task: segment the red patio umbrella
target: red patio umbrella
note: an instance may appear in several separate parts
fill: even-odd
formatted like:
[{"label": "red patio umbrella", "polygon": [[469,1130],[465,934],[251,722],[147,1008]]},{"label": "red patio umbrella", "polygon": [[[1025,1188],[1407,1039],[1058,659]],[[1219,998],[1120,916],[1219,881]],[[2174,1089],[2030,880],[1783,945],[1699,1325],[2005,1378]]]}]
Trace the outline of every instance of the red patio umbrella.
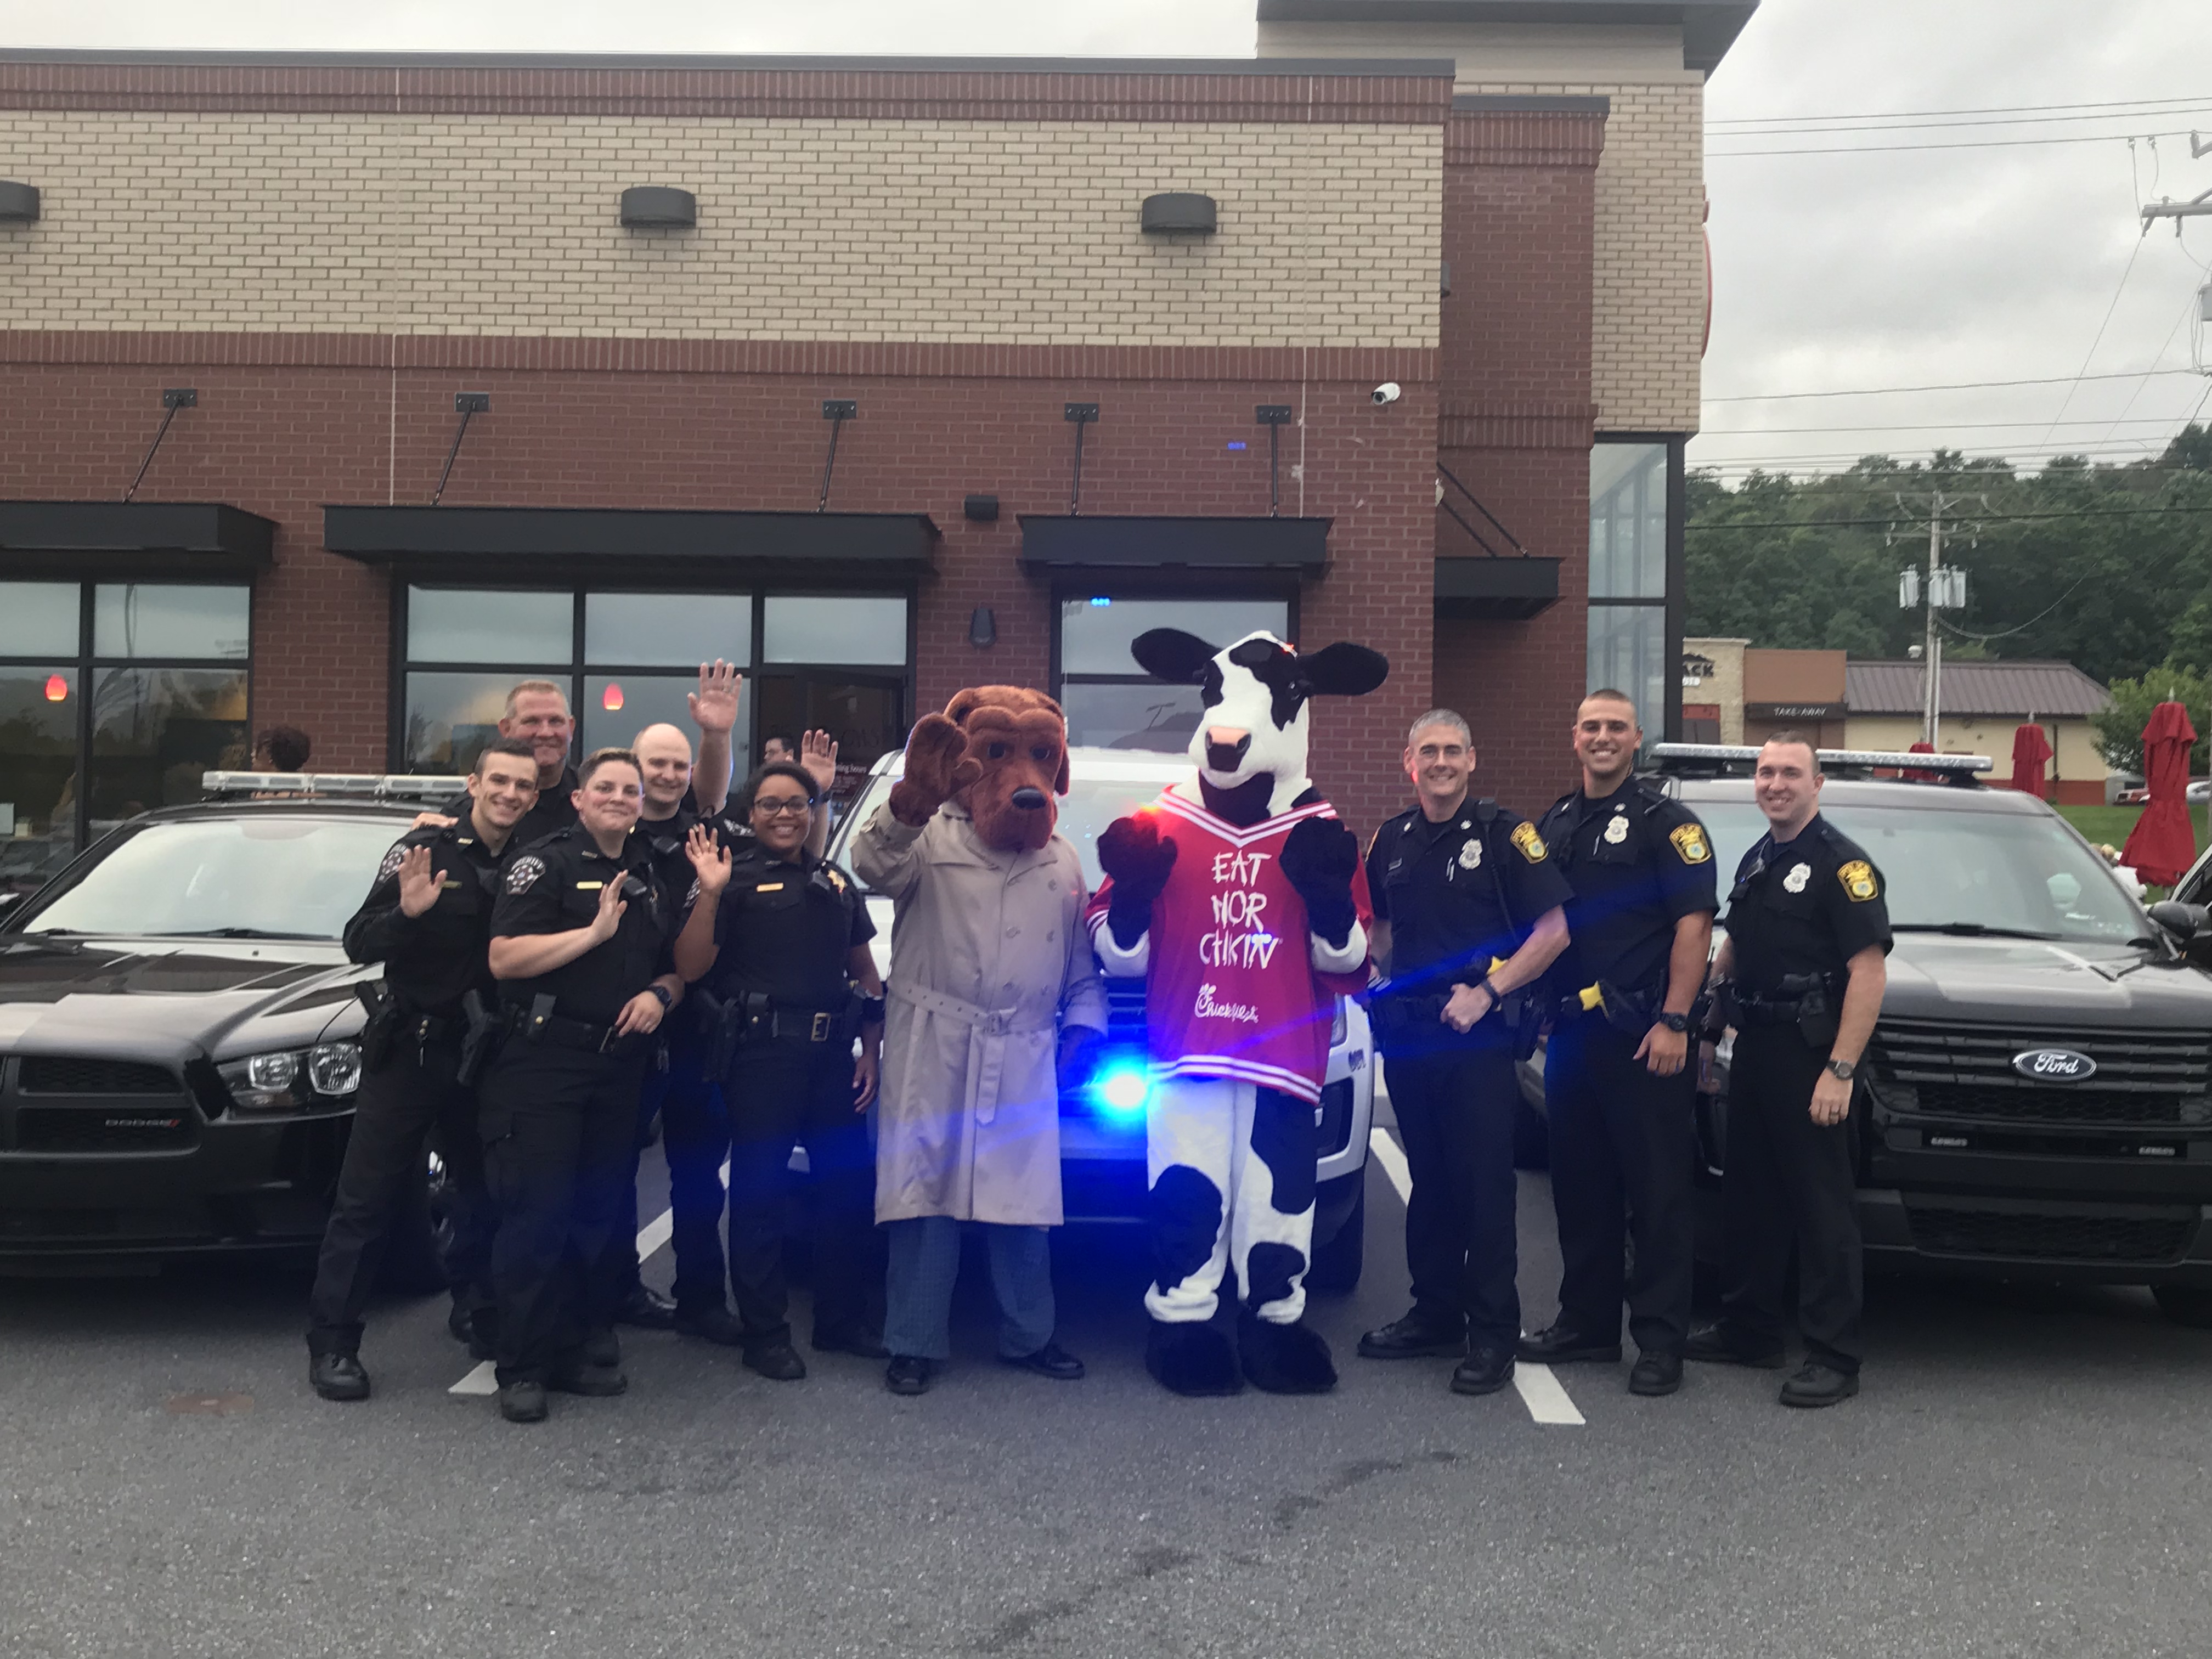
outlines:
[{"label": "red patio umbrella", "polygon": [[[1902,775],[1905,781],[1925,782],[1936,781],[1940,775],[1929,770],[1913,769],[1905,770]],[[1931,754],[1936,752],[1933,744],[1924,740],[1912,742],[1906,752]]]},{"label": "red patio umbrella", "polygon": [[2012,750],[2013,769],[2010,787],[2041,797],[2045,795],[2044,769],[2054,754],[2041,724],[2021,724],[2015,730]]},{"label": "red patio umbrella", "polygon": [[2196,850],[2193,829],[2185,804],[2189,754],[2197,735],[2182,703],[2167,701],[2156,706],[2142,733],[2148,802],[2121,853],[2123,863],[2135,869],[2145,883],[2171,887],[2193,862]]}]

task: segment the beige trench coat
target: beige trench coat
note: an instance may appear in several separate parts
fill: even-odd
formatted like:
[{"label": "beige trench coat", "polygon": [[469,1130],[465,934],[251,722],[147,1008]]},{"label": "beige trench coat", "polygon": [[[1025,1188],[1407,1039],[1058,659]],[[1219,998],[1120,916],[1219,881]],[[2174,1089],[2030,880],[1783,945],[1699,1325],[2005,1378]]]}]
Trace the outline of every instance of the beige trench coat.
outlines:
[{"label": "beige trench coat", "polygon": [[1081,914],[1086,894],[1078,854],[1058,835],[1036,853],[1007,854],[984,844],[963,807],[949,802],[920,830],[899,823],[885,805],[854,836],[850,862],[864,881],[896,901],[878,1121],[876,1212],[878,1222],[940,1215],[1006,1225],[1059,1225],[1062,1218],[1055,1059],[1060,1023],[1106,1030],[1106,1001]]}]

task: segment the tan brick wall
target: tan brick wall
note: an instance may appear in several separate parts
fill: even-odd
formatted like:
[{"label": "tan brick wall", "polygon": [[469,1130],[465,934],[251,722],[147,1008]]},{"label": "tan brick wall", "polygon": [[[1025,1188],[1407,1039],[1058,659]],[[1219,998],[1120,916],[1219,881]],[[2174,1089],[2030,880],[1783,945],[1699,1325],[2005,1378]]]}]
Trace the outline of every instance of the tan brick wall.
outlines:
[{"label": "tan brick wall", "polygon": [[[1437,339],[1442,127],[1213,122],[1133,123],[65,112],[0,110],[0,174],[40,185],[45,216],[35,227],[0,229],[0,329],[216,330],[1138,344],[1434,346]],[[698,195],[700,226],[693,232],[626,232],[616,223],[618,192],[635,184],[678,185]],[[1221,230],[1212,238],[1146,238],[1137,228],[1141,198],[1160,190],[1203,190],[1219,202]]]},{"label": "tan brick wall", "polygon": [[1382,24],[1264,24],[1260,34],[1260,55],[1447,57],[1455,61],[1457,94],[1606,96],[1613,101],[1596,180],[1592,380],[1599,431],[1695,432],[1698,426],[1705,289],[1703,236],[1703,76],[1682,67],[1679,28]]}]

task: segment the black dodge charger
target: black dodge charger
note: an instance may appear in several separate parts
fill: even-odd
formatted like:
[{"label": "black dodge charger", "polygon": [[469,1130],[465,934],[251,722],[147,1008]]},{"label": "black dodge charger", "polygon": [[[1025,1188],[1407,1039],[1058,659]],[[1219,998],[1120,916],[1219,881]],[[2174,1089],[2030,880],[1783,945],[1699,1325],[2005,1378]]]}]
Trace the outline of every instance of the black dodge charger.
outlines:
[{"label": "black dodge charger", "polygon": [[[243,778],[205,803],[149,813],[116,829],[0,921],[0,1273],[126,1267],[191,1253],[311,1252],[323,1231],[361,1076],[359,981],[380,971],[349,963],[339,939],[344,924],[368,890],[383,853],[447,780],[313,780],[314,792],[270,798]],[[394,1285],[428,1290],[439,1283],[430,1233],[434,1170],[427,1169],[419,1220],[396,1237],[386,1273]]]}]

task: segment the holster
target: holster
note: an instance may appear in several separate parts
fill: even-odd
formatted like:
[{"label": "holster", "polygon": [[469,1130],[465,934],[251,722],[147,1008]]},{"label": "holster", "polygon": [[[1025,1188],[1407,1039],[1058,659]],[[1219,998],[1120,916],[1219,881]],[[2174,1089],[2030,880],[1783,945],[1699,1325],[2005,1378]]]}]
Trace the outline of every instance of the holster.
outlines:
[{"label": "holster", "polygon": [[368,1015],[360,1037],[365,1070],[371,1073],[380,1071],[391,1055],[394,1036],[400,1020],[400,1009],[388,986],[381,980],[362,981],[356,986],[356,994]]},{"label": "holster", "polygon": [[700,987],[694,987],[689,995],[696,1004],[698,1026],[704,1041],[704,1066],[708,1078],[719,1081],[726,1079],[735,1055],[742,1008],[735,1000],[726,1000]]},{"label": "holster", "polygon": [[460,1003],[466,1024],[456,1073],[457,1081],[464,1086],[472,1086],[482,1074],[499,1036],[504,1032],[507,1022],[486,1003],[479,991],[472,988],[465,993]]},{"label": "holster", "polygon": [[1838,1017],[1825,979],[1818,975],[1785,975],[1779,988],[1782,997],[1797,996],[1796,1027],[1804,1041],[1815,1050],[1826,1050],[1833,1042],[1839,1029]]}]

